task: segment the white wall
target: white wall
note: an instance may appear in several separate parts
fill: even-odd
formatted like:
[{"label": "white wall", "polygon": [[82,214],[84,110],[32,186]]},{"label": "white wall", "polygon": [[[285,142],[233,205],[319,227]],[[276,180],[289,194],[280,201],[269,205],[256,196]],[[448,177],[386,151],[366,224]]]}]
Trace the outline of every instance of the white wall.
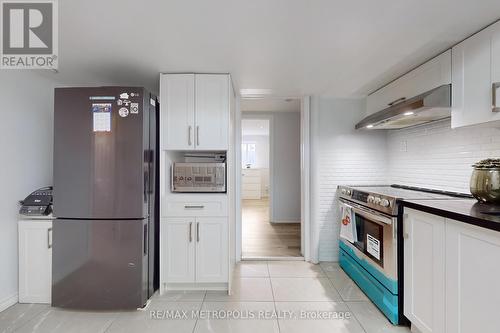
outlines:
[{"label": "white wall", "polygon": [[242,143],[249,142],[256,142],[256,163],[251,167],[254,168],[269,169],[269,136],[261,135],[242,135]]},{"label": "white wall", "polygon": [[273,155],[272,159],[271,188],[273,209],[272,212],[272,222],[300,222],[301,218],[301,183],[300,160],[300,112],[274,112],[272,126],[272,150]]},{"label": "white wall", "polygon": [[388,160],[389,182],[394,183],[469,193],[469,182],[472,171],[471,165],[480,160],[491,157],[500,157],[500,128],[495,128],[491,124],[455,129],[451,129],[450,120],[442,121],[412,128],[388,132]]},{"label": "white wall", "polygon": [[0,183],[2,187],[0,194],[0,211],[2,215],[0,223],[0,311],[11,302],[17,301],[18,283],[18,260],[17,239],[18,201],[37,188],[52,184],[53,108],[53,83],[46,79],[39,76],[34,72],[22,70],[16,71],[9,71],[5,70],[1,72],[0,83],[1,118],[0,123]]},{"label": "white wall", "polygon": [[311,142],[312,146],[311,167],[311,208],[312,220],[311,230],[313,242],[319,242],[319,248],[313,248],[311,256],[313,261],[338,261],[339,216],[336,193],[337,186],[343,184],[382,184],[387,183],[385,169],[387,157],[386,148],[386,134],[382,132],[366,132],[354,130],[354,125],[365,116],[365,101],[361,99],[333,99],[313,97],[311,103]]},{"label": "white wall", "polygon": [[270,130],[271,134],[271,154],[273,154],[271,165],[271,175],[270,184],[272,195],[271,201],[272,207],[272,213],[271,220],[276,223],[285,222],[300,222],[301,218],[300,203],[301,205],[300,162],[300,112],[249,112],[243,112],[243,118],[272,118]]}]

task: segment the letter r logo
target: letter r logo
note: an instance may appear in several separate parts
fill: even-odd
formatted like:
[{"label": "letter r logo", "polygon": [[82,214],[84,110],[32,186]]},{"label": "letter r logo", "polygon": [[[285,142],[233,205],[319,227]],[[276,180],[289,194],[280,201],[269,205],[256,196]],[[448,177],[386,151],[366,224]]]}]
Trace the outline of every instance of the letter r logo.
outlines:
[{"label": "letter r logo", "polygon": [[53,2],[2,2],[2,38],[3,54],[53,54]]}]

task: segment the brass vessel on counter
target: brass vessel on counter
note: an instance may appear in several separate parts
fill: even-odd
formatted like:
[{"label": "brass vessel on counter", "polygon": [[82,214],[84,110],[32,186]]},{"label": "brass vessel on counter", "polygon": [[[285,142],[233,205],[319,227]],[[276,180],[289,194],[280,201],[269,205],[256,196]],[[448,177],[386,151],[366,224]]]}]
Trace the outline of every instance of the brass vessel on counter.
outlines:
[{"label": "brass vessel on counter", "polygon": [[493,203],[500,204],[500,159],[485,159],[473,165],[474,169],[471,177],[470,186],[470,191],[475,198],[481,202]]}]

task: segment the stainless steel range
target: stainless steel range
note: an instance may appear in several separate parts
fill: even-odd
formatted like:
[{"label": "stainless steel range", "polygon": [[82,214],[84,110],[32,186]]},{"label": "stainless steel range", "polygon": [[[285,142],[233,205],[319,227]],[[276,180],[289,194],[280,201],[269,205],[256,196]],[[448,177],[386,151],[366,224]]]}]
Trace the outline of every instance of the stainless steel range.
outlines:
[{"label": "stainless steel range", "polygon": [[339,246],[340,246],[339,259],[340,265],[365,293],[380,309],[394,325],[406,322],[402,312],[403,300],[402,271],[403,247],[397,245],[402,243],[402,234],[397,231],[402,226],[403,210],[399,203],[404,200],[417,199],[421,200],[452,199],[470,195],[396,185],[387,185],[383,186],[339,186],[338,190],[341,219],[340,223],[341,227]]}]

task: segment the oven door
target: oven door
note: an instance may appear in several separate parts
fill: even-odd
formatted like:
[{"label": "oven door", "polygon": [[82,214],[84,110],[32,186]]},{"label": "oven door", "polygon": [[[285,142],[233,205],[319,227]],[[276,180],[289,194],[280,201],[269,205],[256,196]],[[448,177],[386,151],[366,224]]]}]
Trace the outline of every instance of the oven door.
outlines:
[{"label": "oven door", "polygon": [[374,267],[388,277],[395,280],[397,279],[397,235],[396,230],[397,222],[397,218],[381,213],[360,205],[343,199],[339,199],[340,211],[344,212],[346,209],[351,212],[351,219],[355,226],[356,232],[356,238],[353,243],[344,239],[342,241],[350,247],[354,249],[356,254],[359,258],[364,259]]}]

